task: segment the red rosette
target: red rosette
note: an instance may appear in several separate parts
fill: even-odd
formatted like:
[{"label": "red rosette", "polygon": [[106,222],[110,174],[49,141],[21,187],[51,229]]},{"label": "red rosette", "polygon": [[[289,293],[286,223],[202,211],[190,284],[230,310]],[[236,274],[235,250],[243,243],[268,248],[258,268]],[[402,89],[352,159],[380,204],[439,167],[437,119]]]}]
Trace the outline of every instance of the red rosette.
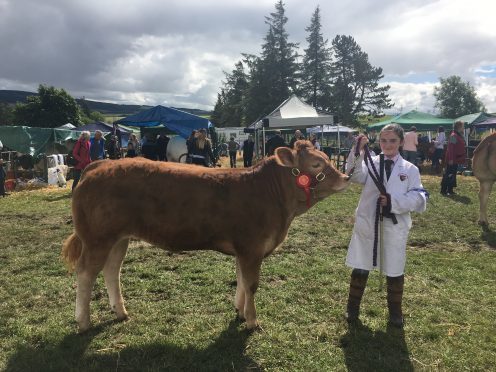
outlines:
[{"label": "red rosette", "polygon": [[300,174],[296,179],[296,183],[298,187],[303,188],[305,189],[309,187],[311,182],[309,176],[305,174]]}]

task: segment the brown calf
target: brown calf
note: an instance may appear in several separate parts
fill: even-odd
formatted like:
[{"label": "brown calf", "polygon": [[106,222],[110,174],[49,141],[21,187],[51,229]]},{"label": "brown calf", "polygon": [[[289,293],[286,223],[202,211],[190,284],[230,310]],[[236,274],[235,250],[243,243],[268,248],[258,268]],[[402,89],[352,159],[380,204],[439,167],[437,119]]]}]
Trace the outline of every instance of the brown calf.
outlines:
[{"label": "brown calf", "polygon": [[[298,141],[294,149],[278,148],[275,155],[248,169],[211,169],[192,165],[150,161],[143,159],[124,159],[116,161],[101,161],[88,165],[73,195],[72,210],[75,232],[65,241],[62,253],[67,263],[77,270],[76,319],[81,333],[90,328],[90,306],[91,292],[98,273],[103,270],[111,307],[119,320],[128,318],[121,292],[120,269],[131,237],[141,239],[171,251],[214,250],[236,257],[237,284],[235,306],[241,319],[246,319],[247,328],[251,329],[257,326],[254,296],[258,286],[261,261],[283,242],[294,217],[305,212],[309,206],[346,187],[348,177],[336,170],[324,153],[314,149],[309,141]],[[302,185],[307,179],[312,183],[307,190],[301,185],[297,187],[297,178]],[[298,174],[308,175],[298,179]]]},{"label": "brown calf", "polygon": [[492,189],[493,185],[496,180],[496,133],[493,133],[480,142],[474,151],[472,162],[473,174],[478,179],[480,186],[479,194],[480,208],[480,215],[478,223],[484,227],[488,227],[487,209],[488,199]]}]

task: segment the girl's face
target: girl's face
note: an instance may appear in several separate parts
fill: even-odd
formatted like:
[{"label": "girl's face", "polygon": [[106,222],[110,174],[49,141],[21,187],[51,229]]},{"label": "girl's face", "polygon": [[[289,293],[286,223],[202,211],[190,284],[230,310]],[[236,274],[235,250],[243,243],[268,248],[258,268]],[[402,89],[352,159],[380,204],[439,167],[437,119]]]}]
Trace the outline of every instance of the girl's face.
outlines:
[{"label": "girl's face", "polygon": [[394,157],[399,153],[399,149],[403,144],[403,142],[397,134],[393,131],[386,130],[380,133],[380,145],[381,149],[385,156],[390,157]]}]

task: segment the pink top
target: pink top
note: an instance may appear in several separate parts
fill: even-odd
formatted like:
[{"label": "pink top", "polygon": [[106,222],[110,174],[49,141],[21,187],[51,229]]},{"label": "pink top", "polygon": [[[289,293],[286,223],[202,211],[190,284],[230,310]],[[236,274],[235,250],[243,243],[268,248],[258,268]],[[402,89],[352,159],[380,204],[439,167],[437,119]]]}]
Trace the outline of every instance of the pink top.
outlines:
[{"label": "pink top", "polygon": [[404,141],[403,150],[406,151],[417,151],[418,140],[418,136],[416,132],[412,131],[410,131],[405,134]]}]

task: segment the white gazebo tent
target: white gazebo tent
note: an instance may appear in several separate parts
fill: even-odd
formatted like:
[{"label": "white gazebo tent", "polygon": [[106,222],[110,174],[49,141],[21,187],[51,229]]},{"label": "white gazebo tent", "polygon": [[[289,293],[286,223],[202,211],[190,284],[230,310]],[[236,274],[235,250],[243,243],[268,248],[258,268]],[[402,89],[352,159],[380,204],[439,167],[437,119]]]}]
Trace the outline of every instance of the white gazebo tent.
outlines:
[{"label": "white gazebo tent", "polygon": [[292,128],[299,129],[310,127],[321,126],[332,125],[334,122],[334,116],[316,109],[295,95],[292,95],[269,114],[251,125],[256,133],[261,129],[262,131],[263,151],[265,154],[265,134],[266,130],[271,130]]}]

